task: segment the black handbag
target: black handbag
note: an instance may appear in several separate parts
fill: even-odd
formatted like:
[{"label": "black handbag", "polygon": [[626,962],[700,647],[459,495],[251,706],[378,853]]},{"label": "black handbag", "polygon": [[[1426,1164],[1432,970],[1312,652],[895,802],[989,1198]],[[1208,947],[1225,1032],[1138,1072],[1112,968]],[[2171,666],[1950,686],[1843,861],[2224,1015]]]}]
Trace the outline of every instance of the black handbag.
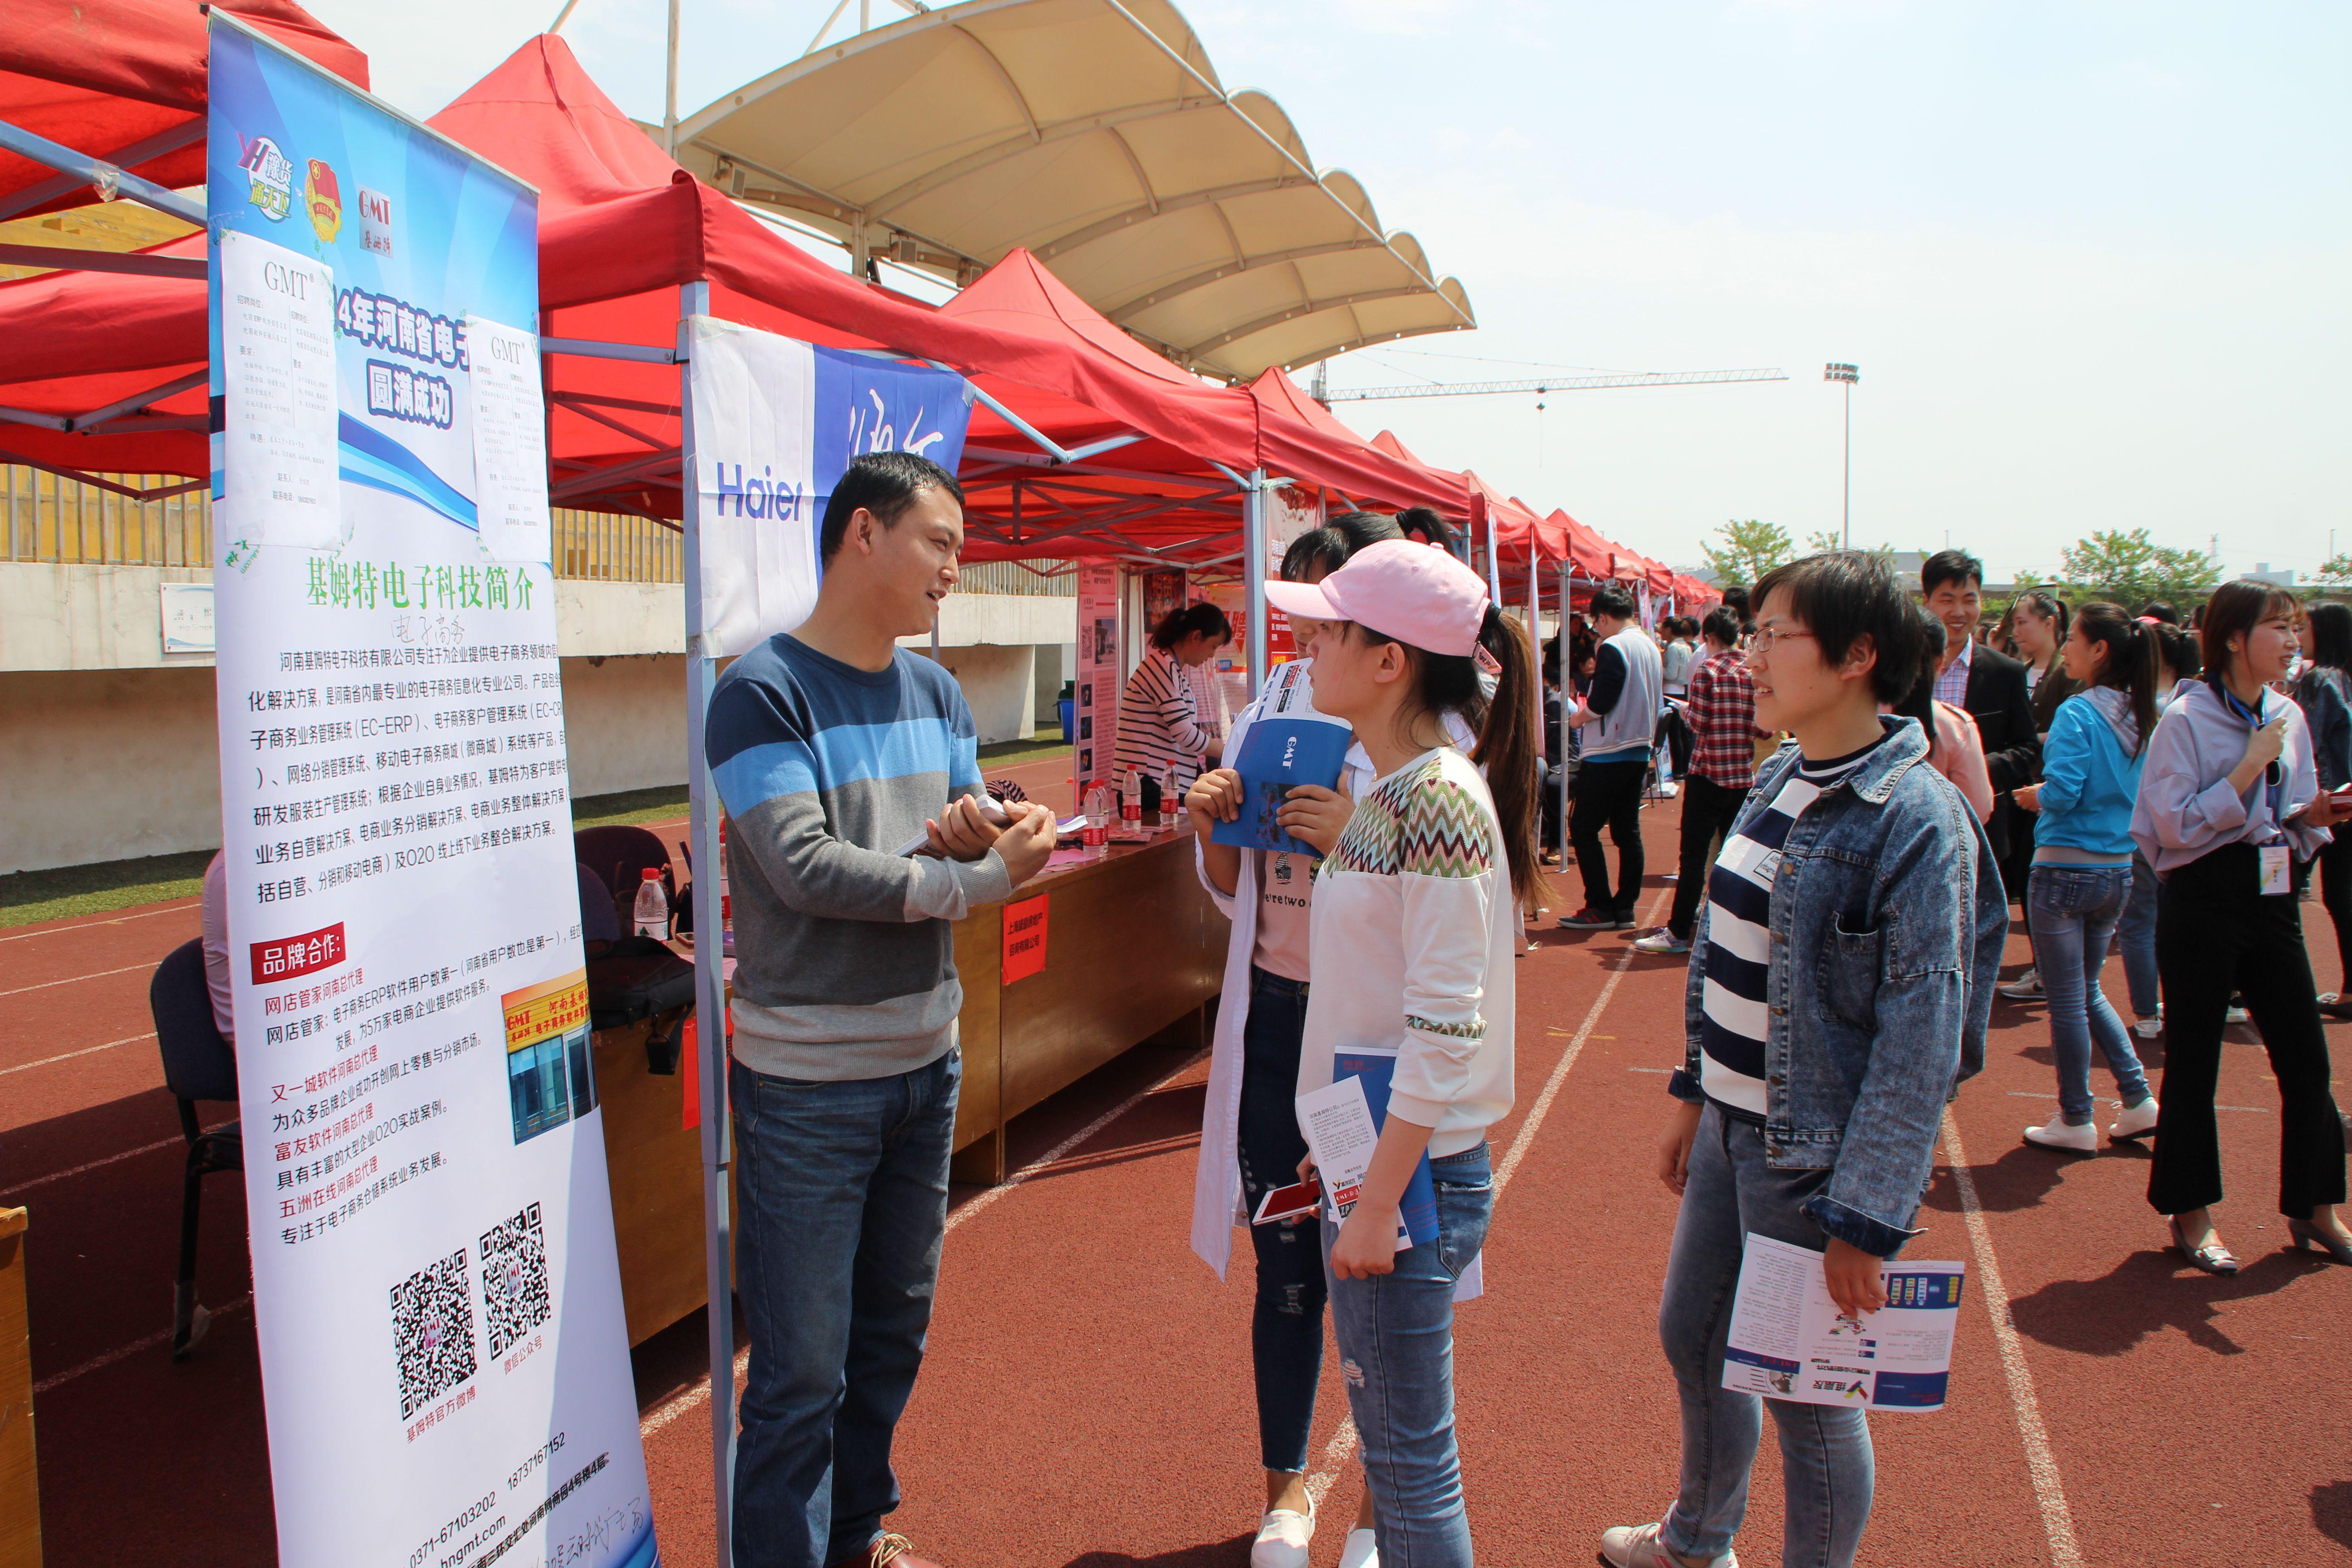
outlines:
[{"label": "black handbag", "polygon": [[695,967],[650,937],[630,936],[611,942],[589,942],[586,963],[592,1027],[598,1030],[622,1026],[646,1019],[654,1020],[646,1042],[648,1072],[669,1076],[677,1071],[683,1023],[695,1005]]}]

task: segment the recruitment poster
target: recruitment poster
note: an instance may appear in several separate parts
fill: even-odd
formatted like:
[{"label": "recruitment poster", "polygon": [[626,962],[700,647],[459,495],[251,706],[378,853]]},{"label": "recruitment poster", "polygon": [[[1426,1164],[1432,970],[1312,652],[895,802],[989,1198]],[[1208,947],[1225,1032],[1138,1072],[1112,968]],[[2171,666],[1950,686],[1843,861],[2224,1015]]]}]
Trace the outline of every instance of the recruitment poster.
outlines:
[{"label": "recruitment poster", "polygon": [[[1117,750],[1119,707],[1124,681],[1121,613],[1124,571],[1114,563],[1083,562],[1076,569],[1076,632],[1075,780],[1080,791],[1094,782],[1110,783]],[[1083,797],[1075,804],[1084,808]]]},{"label": "recruitment poster", "polygon": [[822,347],[706,316],[691,321],[690,379],[699,522],[702,653],[714,658],[737,655],[768,637],[797,627],[813,609],[823,574],[818,538],[825,507],[839,478],[855,458],[877,451],[906,451],[928,458],[952,474],[960,465],[972,399],[970,383],[955,373]]},{"label": "recruitment poster", "polygon": [[209,153],[217,680],[235,1016],[253,1272],[280,1563],[323,1568],[657,1563],[614,1252],[602,1120],[591,1057],[551,576],[537,339],[536,196],[528,187],[212,11]]}]

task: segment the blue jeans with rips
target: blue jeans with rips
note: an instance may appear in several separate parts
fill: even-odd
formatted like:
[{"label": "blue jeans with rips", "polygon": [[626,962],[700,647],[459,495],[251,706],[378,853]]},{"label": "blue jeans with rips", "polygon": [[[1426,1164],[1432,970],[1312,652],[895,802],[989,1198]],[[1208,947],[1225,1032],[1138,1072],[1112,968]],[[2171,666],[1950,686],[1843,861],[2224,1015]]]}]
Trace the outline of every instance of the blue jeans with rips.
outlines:
[{"label": "blue jeans with rips", "polygon": [[1661,1342],[1678,1385],[1683,1429],[1679,1496],[1663,1521],[1663,1542],[1676,1553],[1705,1558],[1728,1552],[1746,1511],[1750,1474],[1761,1431],[1760,1405],[1769,1405],[1779,1430],[1786,1492],[1782,1563],[1788,1568],[1851,1568],[1874,1502],[1874,1462],[1866,1416],[1862,1410],[1760,1398],[1722,1387],[1724,1356],[1747,1233],[1821,1251],[1830,1239],[1802,1206],[1832,1181],[1829,1168],[1772,1167],[1767,1161],[1763,1127],[1729,1117],[1710,1101],[1702,1111],[1675,1232],[1659,1319]]},{"label": "blue jeans with rips", "polygon": [[[1439,1235],[1435,1242],[1398,1251],[1392,1274],[1356,1279],[1328,1279],[1329,1301],[1351,1415],[1360,1436],[1381,1568],[1471,1568],[1473,1559],[1454,1420],[1452,1331],[1454,1291],[1462,1275],[1483,1247],[1493,1208],[1491,1150],[1484,1144],[1433,1162]],[[1326,1217],[1322,1225],[1325,1262],[1339,1228]]]},{"label": "blue jeans with rips", "polygon": [[2099,975],[2131,890],[2130,867],[2045,864],[2033,866],[2028,889],[2033,951],[2046,996],[2062,1112],[2068,1126],[2088,1125],[2095,1118],[2095,1105],[2090,1084],[2091,1047],[2095,1040],[2115,1077],[2122,1103],[2134,1107],[2149,1098],[2146,1074],[2132,1047],[2128,1031],[2104,995]]},{"label": "blue jeans with rips", "polygon": [[954,1048],[924,1068],[887,1078],[837,1081],[789,1080],[730,1063],[730,1086],[736,1139],[737,1288],[751,1343],[732,1498],[735,1568],[820,1568],[865,1552],[901,1499],[889,1458],[895,1427],[909,1398],[923,1355],[943,1237],[961,1054]]}]

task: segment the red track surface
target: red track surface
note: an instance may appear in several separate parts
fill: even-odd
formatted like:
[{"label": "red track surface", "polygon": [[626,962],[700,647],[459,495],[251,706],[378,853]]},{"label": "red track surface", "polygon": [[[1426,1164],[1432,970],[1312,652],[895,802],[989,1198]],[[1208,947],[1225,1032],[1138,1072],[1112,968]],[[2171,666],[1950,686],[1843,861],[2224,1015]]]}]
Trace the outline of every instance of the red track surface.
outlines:
[{"label": "red track surface", "polygon": [[[2115,1150],[2088,1160],[2023,1148],[2017,1129],[2051,1109],[2050,1053],[2042,1009],[2000,1004],[1988,1070],[1961,1097],[1955,1122],[2014,1330],[2005,1366],[1947,1142],[1916,1255],[1966,1259],[1974,1277],[1945,1413],[1878,1419],[1879,1496],[1866,1563],[2338,1565],[2352,1559],[2352,1388],[2344,1378],[2352,1273],[2284,1252],[2274,1195],[2276,1097],[2250,1030],[2223,1065],[2222,1126],[2229,1192],[2222,1228],[2248,1268],[2233,1281],[2207,1280],[2170,1258],[2143,1198],[2146,1154]],[[989,1199],[959,1188],[929,1361],[901,1433],[902,1529],[953,1568],[1240,1568],[1255,1520],[1259,1484],[1247,1362],[1248,1254],[1220,1286],[1185,1245],[1205,1062],[1138,1050],[1022,1120],[1013,1160],[1030,1163],[1112,1110],[1127,1108],[1060,1158]],[[0,934],[0,1202],[31,1205],[30,1281],[45,1531],[52,1568],[153,1561],[246,1565],[274,1554],[251,1314],[231,1305],[189,1364],[165,1358],[180,1156],[144,1003],[151,965],[197,929],[194,901]],[[1489,1297],[1463,1310],[1457,1332],[1461,1430],[1474,1531],[1488,1562],[1583,1563],[1601,1527],[1656,1517],[1675,1481],[1674,1392],[1653,1329],[1674,1205],[1648,1171],[1666,1068],[1678,1058],[1682,963],[1631,955],[1624,937],[1547,931],[1520,966],[1519,1108],[1495,1133],[1498,1159],[1518,1148],[1487,1248]],[[669,1563],[708,1563],[712,1513],[698,1317],[640,1347],[635,1361],[658,1522]],[[241,1205],[219,1178],[207,1194],[200,1284],[216,1310],[244,1296]],[[1334,1521],[1353,1511],[1360,1474],[1333,1449],[1344,1406],[1328,1374],[1314,1447]],[[1778,1458],[1766,1442],[1742,1552],[1752,1565],[1778,1561]],[[1669,864],[1676,824],[1672,805],[1645,813],[1653,867]],[[1559,1091],[1530,1136],[1527,1122],[1556,1076]],[[2043,1433],[2039,1490],[2026,1428]],[[1318,1564],[1337,1557],[1337,1527],[1318,1541]]]}]

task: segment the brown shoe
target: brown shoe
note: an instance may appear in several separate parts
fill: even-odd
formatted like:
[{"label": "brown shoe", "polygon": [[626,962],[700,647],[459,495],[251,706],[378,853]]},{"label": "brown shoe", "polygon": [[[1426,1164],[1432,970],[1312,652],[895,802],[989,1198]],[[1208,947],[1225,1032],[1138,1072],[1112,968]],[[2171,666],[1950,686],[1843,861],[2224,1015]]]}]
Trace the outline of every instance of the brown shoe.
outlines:
[{"label": "brown shoe", "polygon": [[886,1531],[876,1538],[865,1552],[840,1560],[828,1568],[938,1568],[937,1564],[916,1554],[908,1537],[894,1531]]}]

